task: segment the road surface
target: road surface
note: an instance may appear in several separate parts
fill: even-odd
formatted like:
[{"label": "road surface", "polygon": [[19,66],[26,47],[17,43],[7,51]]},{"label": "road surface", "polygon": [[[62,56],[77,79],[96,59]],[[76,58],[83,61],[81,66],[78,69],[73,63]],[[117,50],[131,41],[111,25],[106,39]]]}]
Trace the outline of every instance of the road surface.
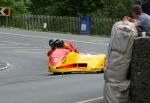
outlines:
[{"label": "road surface", "polygon": [[48,73],[47,62],[48,58],[47,57],[47,51],[49,50],[48,41],[51,38],[57,38],[72,41],[79,49],[81,53],[89,53],[93,54],[106,53],[108,46],[109,38],[99,37],[94,37],[82,35],[75,35],[58,33],[42,32],[29,31],[14,29],[8,29],[0,28],[0,61],[6,62],[10,64],[9,68],[5,70],[0,72],[0,102],[3,103],[92,103],[92,101],[96,101],[93,103],[100,103],[99,99],[102,99],[103,93],[103,87],[104,83],[103,74],[95,74],[83,73],[64,75],[53,75]]}]

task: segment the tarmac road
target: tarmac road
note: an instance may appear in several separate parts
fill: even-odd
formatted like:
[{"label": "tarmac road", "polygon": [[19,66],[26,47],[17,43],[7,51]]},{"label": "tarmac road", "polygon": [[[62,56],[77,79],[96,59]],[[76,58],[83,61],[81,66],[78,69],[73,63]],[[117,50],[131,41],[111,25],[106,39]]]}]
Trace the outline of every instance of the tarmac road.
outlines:
[{"label": "tarmac road", "polygon": [[99,37],[95,37],[80,35],[76,35],[56,33],[42,32],[27,31],[15,29],[8,29],[0,28],[0,61],[7,62],[10,64],[9,68],[0,72],[0,102],[3,103],[93,103],[99,103],[102,98],[103,94],[103,87],[104,83],[103,74],[88,74],[90,73],[83,74],[83,73],[64,75],[52,75],[48,73],[47,62],[47,52],[49,48],[48,43],[49,38],[57,38],[72,41],[79,49],[81,53],[89,53],[93,54],[106,53],[108,46],[109,38]]}]

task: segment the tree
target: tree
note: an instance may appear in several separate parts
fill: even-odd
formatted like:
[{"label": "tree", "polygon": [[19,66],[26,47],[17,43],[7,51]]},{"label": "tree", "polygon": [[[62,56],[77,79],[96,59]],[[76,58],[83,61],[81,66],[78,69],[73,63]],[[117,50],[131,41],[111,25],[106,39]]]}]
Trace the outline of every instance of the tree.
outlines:
[{"label": "tree", "polygon": [[142,7],[143,8],[143,12],[144,12],[150,15],[150,7],[149,9],[150,5],[150,0],[145,0],[145,2]]},{"label": "tree", "polygon": [[7,6],[11,8],[11,11],[12,15],[23,14],[24,14],[28,13],[27,6],[29,6],[30,2],[30,0],[0,0],[1,4],[1,6]]},{"label": "tree", "polygon": [[90,13],[95,11],[96,9],[101,8],[103,7],[104,1],[102,0],[93,0],[95,1],[91,0],[44,0],[46,1],[40,0],[31,0],[32,4],[30,9],[33,14],[47,14],[58,15],[71,16],[75,16],[86,15]]},{"label": "tree", "polygon": [[30,7],[30,12],[31,10],[32,14],[52,15],[59,16],[82,16],[86,15],[100,17],[104,17],[119,18],[130,13],[130,8],[131,4],[132,4],[138,0],[31,0],[32,4]]}]

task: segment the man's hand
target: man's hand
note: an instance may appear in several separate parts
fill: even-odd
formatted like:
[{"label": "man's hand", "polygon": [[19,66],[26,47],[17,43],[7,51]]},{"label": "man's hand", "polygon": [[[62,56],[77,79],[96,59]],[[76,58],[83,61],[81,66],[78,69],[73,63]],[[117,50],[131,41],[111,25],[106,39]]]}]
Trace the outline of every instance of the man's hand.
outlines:
[{"label": "man's hand", "polygon": [[131,18],[127,16],[124,16],[123,19],[123,21],[126,21],[134,23],[136,22],[136,20]]}]

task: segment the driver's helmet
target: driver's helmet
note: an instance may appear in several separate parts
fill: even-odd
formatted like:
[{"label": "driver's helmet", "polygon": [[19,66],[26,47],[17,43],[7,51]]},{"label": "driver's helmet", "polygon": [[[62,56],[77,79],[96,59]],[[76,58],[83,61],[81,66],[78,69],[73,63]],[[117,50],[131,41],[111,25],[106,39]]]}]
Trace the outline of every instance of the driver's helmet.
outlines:
[{"label": "driver's helmet", "polygon": [[55,40],[51,39],[49,41],[49,45],[52,49],[54,46],[54,41]]},{"label": "driver's helmet", "polygon": [[61,40],[57,39],[56,41],[55,39],[55,47],[60,48],[64,47],[64,43],[63,40]]},{"label": "driver's helmet", "polygon": [[60,42],[60,46],[63,47],[64,47],[64,41],[62,39]]}]

